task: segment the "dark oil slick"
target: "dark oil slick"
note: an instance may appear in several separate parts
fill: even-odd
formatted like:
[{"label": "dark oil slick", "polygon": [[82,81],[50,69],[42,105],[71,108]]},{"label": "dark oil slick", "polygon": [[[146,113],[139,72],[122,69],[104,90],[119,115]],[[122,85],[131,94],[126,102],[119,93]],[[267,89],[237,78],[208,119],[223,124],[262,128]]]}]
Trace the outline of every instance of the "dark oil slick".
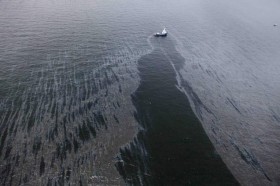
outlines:
[{"label": "dark oil slick", "polygon": [[178,84],[175,71],[172,64],[179,66],[184,63],[184,59],[179,55],[174,46],[170,38],[151,38],[152,42],[155,47],[152,53],[146,55],[140,58],[138,62],[141,81],[140,85],[132,97],[134,104],[137,109],[136,117],[142,127],[135,140],[127,146],[121,149],[119,162],[116,166],[128,185],[239,185],[217,153],[203,129],[201,124],[192,110],[190,104],[186,95],[177,88]]},{"label": "dark oil slick", "polygon": [[[265,185],[274,186],[280,184],[280,140],[279,136],[280,130],[280,62],[280,31],[279,27],[280,13],[280,0],[173,0],[141,0],[137,1],[125,0],[55,0],[0,0],[0,185],[123,185],[128,184],[161,185],[199,185],[205,183],[218,185],[222,183],[261,186]],[[161,30],[165,26],[169,33],[166,39],[148,37]]]}]

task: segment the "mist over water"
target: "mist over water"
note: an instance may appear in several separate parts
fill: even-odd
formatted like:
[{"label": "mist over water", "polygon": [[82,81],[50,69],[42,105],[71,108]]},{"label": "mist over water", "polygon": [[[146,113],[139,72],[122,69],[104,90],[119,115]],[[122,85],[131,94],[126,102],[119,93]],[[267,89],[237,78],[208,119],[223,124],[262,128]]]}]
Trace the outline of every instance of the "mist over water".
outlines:
[{"label": "mist over water", "polygon": [[[61,0],[57,1],[37,0],[0,0],[0,176],[1,185],[13,185],[28,184],[32,185],[61,184],[110,184],[120,185],[133,183],[123,177],[122,173],[117,171],[115,164],[123,163],[120,158],[119,149],[130,149],[129,143],[134,140],[145,156],[149,157],[149,149],[136,138],[145,129],[137,117],[141,114],[133,97],[141,85],[143,72],[151,73],[148,68],[143,71],[139,70],[141,59],[145,58],[159,70],[163,70],[162,76],[176,86],[183,100],[187,98],[194,113],[187,108],[182,115],[187,114],[196,122],[200,121],[205,132],[201,139],[209,138],[211,157],[217,160],[230,180],[234,180],[231,173],[241,185],[280,185],[280,163],[279,159],[280,155],[280,89],[279,85],[280,75],[280,30],[272,24],[280,24],[280,1],[249,0],[243,1],[216,0],[208,1],[201,0],[151,1],[132,1],[125,0],[115,1],[87,0],[75,1]],[[176,56],[160,54],[148,58],[144,57],[156,51],[157,46],[151,35],[160,30],[166,26],[170,36],[164,42],[163,48],[171,47]],[[167,72],[174,75],[167,76],[160,61],[173,61]],[[186,139],[179,148],[192,147],[186,131]],[[169,110],[176,110],[178,106],[182,112],[189,104],[170,106]],[[175,98],[178,91],[171,91],[164,94],[167,98]],[[156,161],[151,161],[146,168],[152,165],[156,166]],[[152,96],[161,98],[161,91]],[[142,100],[149,100],[150,92]],[[181,60],[176,60],[179,55]]]}]

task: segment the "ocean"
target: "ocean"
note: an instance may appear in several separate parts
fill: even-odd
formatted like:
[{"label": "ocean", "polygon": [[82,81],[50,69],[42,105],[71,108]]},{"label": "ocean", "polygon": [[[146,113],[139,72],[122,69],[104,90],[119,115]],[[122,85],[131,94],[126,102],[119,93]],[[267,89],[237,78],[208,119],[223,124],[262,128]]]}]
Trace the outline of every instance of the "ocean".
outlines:
[{"label": "ocean", "polygon": [[[276,0],[267,1],[261,0],[232,1],[226,0],[178,0],[174,1],[160,0],[156,1],[100,0],[60,0],[56,1],[42,0],[0,0],[0,181],[1,185],[261,185],[280,185],[280,136],[280,32],[279,27],[280,13],[280,2]],[[165,38],[154,38],[153,33],[161,31],[166,26],[169,35]]]}]

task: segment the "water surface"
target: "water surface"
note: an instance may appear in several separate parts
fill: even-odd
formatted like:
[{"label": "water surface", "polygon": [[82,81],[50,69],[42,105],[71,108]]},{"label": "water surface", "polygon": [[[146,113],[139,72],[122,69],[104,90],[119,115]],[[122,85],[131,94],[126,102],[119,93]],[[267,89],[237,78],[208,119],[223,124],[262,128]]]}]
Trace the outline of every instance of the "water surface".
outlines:
[{"label": "water surface", "polygon": [[[131,96],[141,88],[141,76],[152,73],[152,69],[140,70],[142,60],[147,59],[146,63],[156,64],[159,71],[164,70],[164,66],[158,65],[159,61],[173,61],[173,70],[168,67],[167,74],[159,73],[159,77],[149,76],[149,81],[154,82],[159,78],[173,88],[163,93],[155,90],[155,98],[188,100],[197,119],[186,102],[170,106],[171,111],[178,109],[185,114],[191,114],[197,124],[199,120],[213,145],[207,142],[210,151],[215,153],[205,154],[216,163],[212,166],[225,167],[222,160],[239,183],[246,185],[276,185],[280,183],[279,171],[280,167],[280,141],[279,137],[280,127],[279,88],[280,29],[272,26],[280,20],[280,4],[278,0],[248,0],[244,1],[216,0],[178,0],[170,2],[166,0],[153,1],[103,0],[60,1],[34,0],[0,0],[0,168],[2,185],[39,184],[75,184],[100,183],[120,185],[124,183],[115,166],[119,149],[123,149],[143,127],[134,117],[141,114]],[[165,26],[170,33],[172,51],[178,51],[169,57],[160,52],[147,58],[146,54],[154,54],[156,45],[151,38],[152,33],[160,30]],[[186,131],[186,141],[176,143],[197,149],[196,144],[192,147]],[[207,139],[201,128],[197,132],[199,138]],[[229,172],[225,170],[225,179],[233,180]],[[142,99],[146,100],[153,92],[147,92],[148,96]],[[170,43],[165,43],[164,47],[168,47]],[[186,127],[180,121],[182,129]]]}]

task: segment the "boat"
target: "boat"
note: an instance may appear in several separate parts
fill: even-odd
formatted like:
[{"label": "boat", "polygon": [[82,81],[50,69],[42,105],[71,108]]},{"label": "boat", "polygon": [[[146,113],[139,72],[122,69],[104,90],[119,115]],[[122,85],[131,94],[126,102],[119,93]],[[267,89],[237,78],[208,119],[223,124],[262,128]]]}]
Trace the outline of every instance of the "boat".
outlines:
[{"label": "boat", "polygon": [[159,33],[159,32],[154,34],[155,37],[166,37],[167,36],[167,32],[165,27],[161,33]]}]

